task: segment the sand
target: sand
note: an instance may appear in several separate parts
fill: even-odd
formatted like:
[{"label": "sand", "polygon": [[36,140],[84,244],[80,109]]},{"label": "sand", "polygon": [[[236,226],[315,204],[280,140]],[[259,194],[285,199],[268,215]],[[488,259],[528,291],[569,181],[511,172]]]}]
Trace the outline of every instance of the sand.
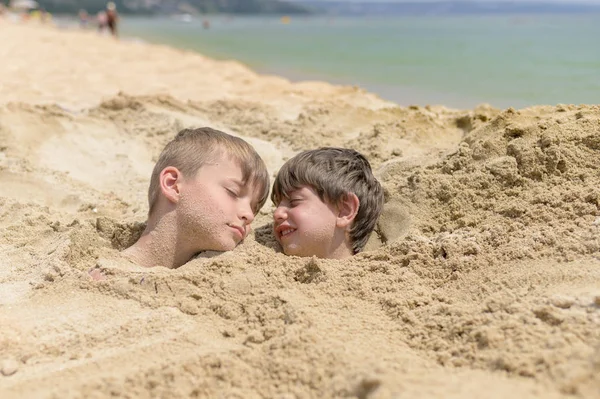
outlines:
[{"label": "sand", "polygon": [[[484,104],[472,110],[454,110],[439,106],[398,107],[358,88],[333,86],[322,82],[293,83],[278,77],[258,75],[239,63],[212,60],[194,53],[140,43],[122,42],[88,33],[0,22],[0,296],[0,397],[104,398],[108,397],[355,398],[507,398],[600,398],[600,106],[566,105],[499,110]],[[272,204],[267,204],[254,222],[254,234],[233,252],[197,258],[176,270],[138,268],[120,258],[119,251],[134,242],[145,220],[147,184],[152,165],[164,144],[181,128],[207,125],[244,137],[258,149],[274,175],[282,163],[299,150],[325,145],[354,147],[369,157],[386,191],[386,207],[367,251],[347,261],[287,257],[280,253],[270,231]],[[97,266],[108,276],[105,281],[92,281],[87,272]]]}]

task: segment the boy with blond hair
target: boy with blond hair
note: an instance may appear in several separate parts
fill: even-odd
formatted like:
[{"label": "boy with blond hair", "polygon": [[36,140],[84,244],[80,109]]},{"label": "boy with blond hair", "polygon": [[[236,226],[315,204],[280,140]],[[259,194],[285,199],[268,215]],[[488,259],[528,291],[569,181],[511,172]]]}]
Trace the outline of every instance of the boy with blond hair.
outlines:
[{"label": "boy with blond hair", "polygon": [[384,199],[383,189],[373,174],[368,160],[358,152],[350,149],[327,147],[314,150],[304,151],[286,162],[279,171],[273,186],[271,198],[276,207],[274,214],[274,233],[276,240],[280,243],[285,254],[299,256],[316,256],[322,258],[343,259],[360,252],[364,247],[376,224],[383,207]]},{"label": "boy with blond hair", "polygon": [[226,251],[234,249],[249,233],[251,222],[268,197],[269,185],[269,176],[264,162],[251,145],[242,139],[211,128],[183,129],[163,150],[153,170],[148,193],[149,209],[147,225],[142,235],[134,245],[123,251],[123,255],[139,265],[148,267],[157,266],[176,268],[184,264],[201,251]]}]

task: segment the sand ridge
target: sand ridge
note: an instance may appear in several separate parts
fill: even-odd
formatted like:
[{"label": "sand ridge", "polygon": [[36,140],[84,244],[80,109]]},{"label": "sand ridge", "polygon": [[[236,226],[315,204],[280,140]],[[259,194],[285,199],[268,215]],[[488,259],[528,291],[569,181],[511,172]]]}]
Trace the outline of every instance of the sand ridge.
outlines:
[{"label": "sand ridge", "polygon": [[[420,397],[597,397],[600,392],[600,176],[600,107],[566,105],[499,110],[483,105],[472,110],[454,110],[439,106],[401,108],[359,90],[318,83],[294,84],[279,78],[260,76],[235,62],[220,62],[165,47],[116,42],[90,34],[2,24],[0,54],[15,62],[0,66],[4,84],[0,89],[0,232],[0,393],[2,397],[346,397],[369,398]],[[233,252],[197,258],[176,270],[139,268],[117,254],[137,238],[145,221],[147,179],[160,150],[180,128],[209,125],[247,138],[265,159],[272,174],[297,151],[322,145],[350,146],[368,155],[386,191],[386,208],[367,251],[347,261],[300,259],[281,255],[270,232],[271,204],[267,204],[254,222],[254,234]],[[97,266],[109,277],[100,283],[90,280],[87,271]],[[120,67],[113,66],[109,51],[120,56]]]}]

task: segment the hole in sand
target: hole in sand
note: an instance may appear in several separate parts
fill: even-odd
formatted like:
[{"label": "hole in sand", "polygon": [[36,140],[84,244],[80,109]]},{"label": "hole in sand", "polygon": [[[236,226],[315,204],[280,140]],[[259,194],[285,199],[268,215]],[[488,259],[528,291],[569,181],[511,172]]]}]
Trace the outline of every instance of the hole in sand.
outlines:
[{"label": "hole in sand", "polygon": [[96,229],[100,236],[110,241],[113,248],[119,251],[121,251],[133,245],[141,236],[146,226],[146,222],[121,223],[109,218],[101,217],[96,220]]},{"label": "hole in sand", "polygon": [[272,222],[262,226],[254,230],[254,234],[256,242],[266,247],[273,249],[278,252],[281,252],[281,248],[278,242],[277,242],[273,233],[273,226]]}]

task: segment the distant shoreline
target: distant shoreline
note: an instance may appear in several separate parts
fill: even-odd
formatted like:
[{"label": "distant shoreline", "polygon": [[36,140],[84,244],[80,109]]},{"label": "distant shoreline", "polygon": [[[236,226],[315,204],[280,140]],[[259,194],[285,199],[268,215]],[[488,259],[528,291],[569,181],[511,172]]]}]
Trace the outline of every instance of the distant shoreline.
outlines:
[{"label": "distant shoreline", "polygon": [[[235,18],[230,21],[221,16],[211,18],[211,31],[204,31],[200,26],[201,18],[195,18],[188,24],[162,17],[152,18],[124,18],[121,31],[123,40],[163,45],[175,49],[184,50],[220,61],[233,61],[244,65],[256,73],[282,77],[292,82],[319,81],[341,86],[357,87],[402,106],[417,105],[441,105],[457,109],[471,109],[480,104],[488,104],[497,108],[522,108],[538,104],[561,104],[596,103],[596,94],[590,92],[590,75],[585,69],[586,61],[592,62],[597,57],[581,52],[589,47],[589,38],[574,46],[572,41],[587,25],[576,18],[570,24],[581,28],[565,28],[571,36],[557,37],[558,32],[553,27],[563,20],[555,17],[521,18],[489,16],[485,18],[459,17],[414,19],[407,17],[399,26],[405,26],[404,32],[418,32],[424,37],[423,32],[446,32],[458,26],[465,33],[448,43],[453,45],[474,36],[473,21],[485,31],[489,26],[493,35],[473,42],[470,50],[463,53],[459,47],[449,47],[448,53],[436,52],[436,47],[420,41],[403,49],[404,58],[387,57],[386,49],[394,51],[394,43],[385,43],[378,52],[366,51],[363,55],[353,49],[367,48],[373,37],[365,27],[390,25],[376,17],[360,23],[355,31],[353,19],[340,18],[333,29],[325,28],[327,17],[294,18],[291,25],[283,27],[275,17]],[[515,39],[541,28],[547,27],[529,47],[552,44],[549,51],[536,54],[537,58],[529,59],[526,46],[503,39],[505,31]],[[331,49],[342,48],[344,60],[350,61],[346,64],[330,57],[323,48],[311,50],[311,40],[305,39],[304,32],[314,41],[317,33]],[[516,51],[517,56],[515,67],[503,63],[505,51]],[[552,62],[568,56],[570,67]],[[352,41],[340,41],[348,31]],[[77,26],[76,19],[65,19],[72,26]],[[239,45],[241,38],[248,38],[247,45]],[[377,30],[378,34],[389,32],[385,30]],[[588,26],[593,18],[586,18]]]},{"label": "distant shoreline", "polygon": [[[480,100],[451,92],[443,92],[412,86],[391,85],[360,82],[329,76],[324,73],[312,73],[296,69],[282,68],[256,65],[251,62],[234,57],[209,55],[203,49],[191,48],[171,43],[154,40],[136,34],[132,35],[125,32],[121,39],[167,46],[176,49],[190,51],[220,61],[234,61],[244,65],[251,70],[263,75],[271,75],[281,77],[295,83],[309,81],[317,81],[340,86],[350,86],[359,88],[372,93],[387,101],[393,102],[401,106],[417,105],[422,106],[430,105],[445,106],[457,109],[472,109],[481,104],[488,104],[500,108],[528,106],[525,104],[520,104],[514,100],[496,101],[492,102]],[[155,17],[160,19],[165,17]]]}]

